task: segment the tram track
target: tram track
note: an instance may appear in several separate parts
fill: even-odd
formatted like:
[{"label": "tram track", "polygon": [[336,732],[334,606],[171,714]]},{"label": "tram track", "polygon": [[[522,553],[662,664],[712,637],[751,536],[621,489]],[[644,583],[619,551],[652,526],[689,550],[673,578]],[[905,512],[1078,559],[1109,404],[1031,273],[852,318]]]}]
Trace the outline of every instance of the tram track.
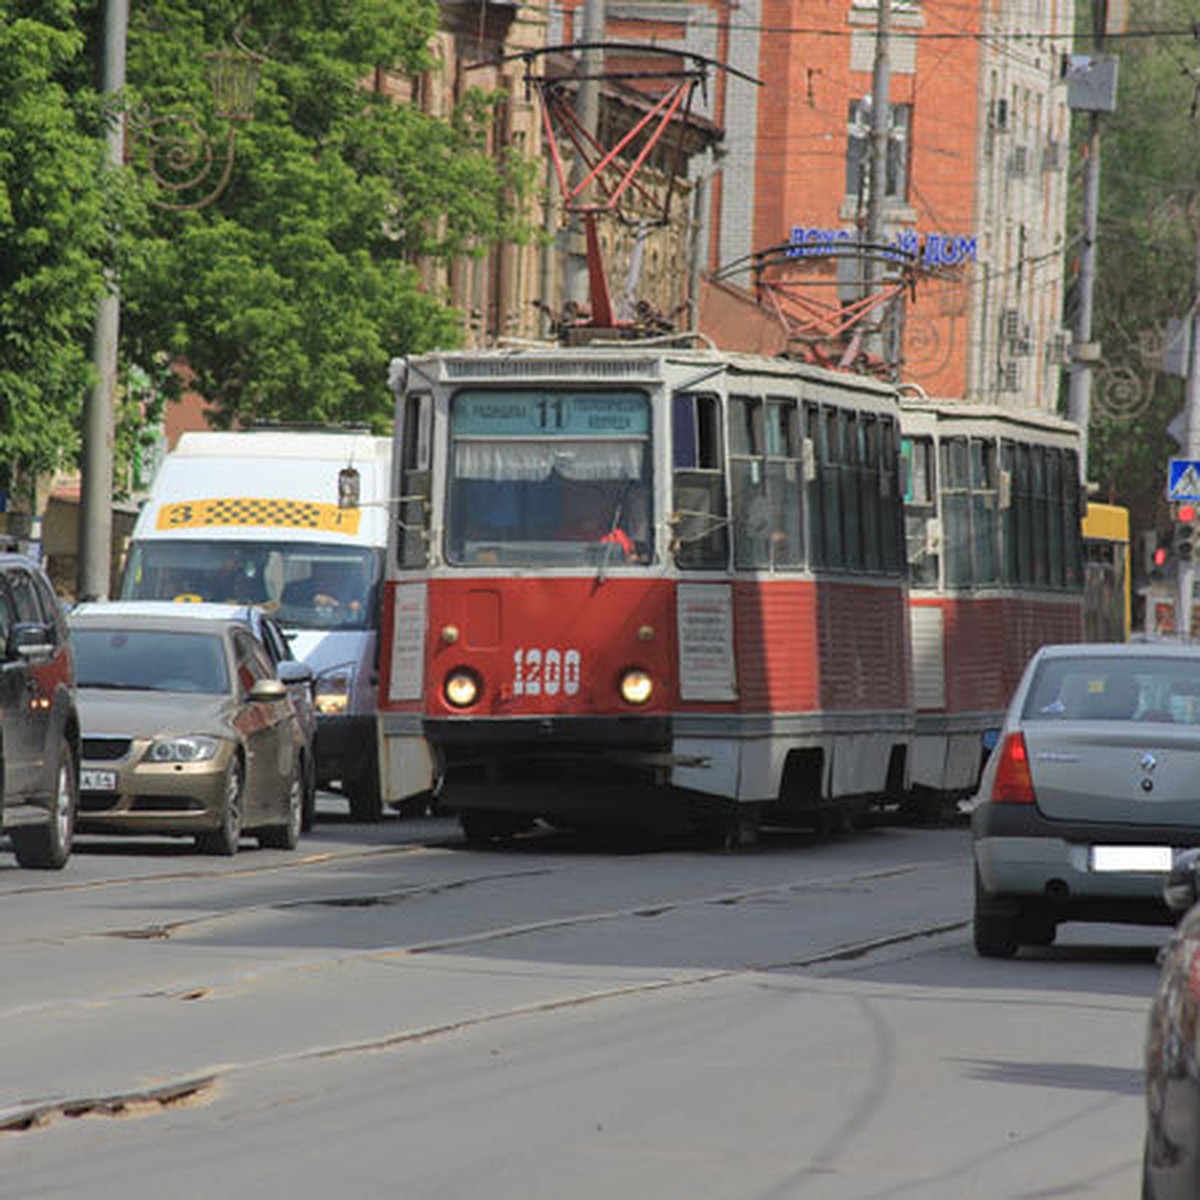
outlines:
[{"label": "tram track", "polygon": [[[730,890],[668,900],[650,901],[487,928],[450,936],[364,950],[303,955],[275,963],[259,963],[212,978],[177,983],[168,990],[157,989],[89,996],[88,1003],[167,998],[210,999],[252,981],[261,982],[295,973],[342,969],[353,963],[390,962],[409,958],[477,949],[509,941],[629,920],[659,919],[677,913],[709,907],[729,907],[771,898],[832,891],[925,873],[946,865],[945,860],[928,860],[914,863]],[[468,888],[553,874],[552,870],[537,868],[523,871],[494,872],[379,892],[270,901],[200,914],[175,921],[80,933],[51,939],[55,945],[112,938],[135,941],[168,941],[190,930],[227,923],[270,912],[329,907],[354,909],[405,904]],[[909,941],[908,933],[841,947],[828,960],[864,955],[896,936]],[[783,960],[747,968],[764,970],[812,966],[826,957]],[[0,1012],[0,1022],[30,1007],[25,1005]],[[60,1001],[41,1006],[42,1010],[74,1002]],[[30,940],[15,945],[44,944],[44,940]],[[943,931],[942,923],[928,927],[934,933]]]},{"label": "tram track", "polygon": [[[222,1084],[267,1069],[348,1058],[358,1055],[383,1053],[490,1026],[633,998],[680,991],[776,971],[806,969],[833,962],[857,960],[883,949],[932,939],[965,929],[970,923],[966,919],[931,923],[896,931],[879,937],[844,943],[807,956],[751,963],[595,989],[585,993],[510,1006],[448,1022],[432,1023],[382,1036],[313,1047],[245,1061],[145,1087],[94,1095],[61,1098],[0,1108],[0,1134],[36,1131],[62,1118],[147,1116],[186,1104],[210,1102]],[[173,998],[204,1000],[210,993],[208,988]],[[411,947],[407,953],[431,952],[438,946]],[[506,931],[500,936],[514,936],[514,931]]]},{"label": "tram track", "polygon": [[57,877],[54,882],[21,884],[13,887],[0,887],[0,898],[18,896],[97,891],[107,889],[122,889],[143,884],[214,880],[282,873],[331,863],[410,855],[430,850],[431,846],[425,843],[412,843],[407,845],[290,855],[267,863],[246,865],[240,861],[236,865],[161,872],[88,880],[63,880]]}]

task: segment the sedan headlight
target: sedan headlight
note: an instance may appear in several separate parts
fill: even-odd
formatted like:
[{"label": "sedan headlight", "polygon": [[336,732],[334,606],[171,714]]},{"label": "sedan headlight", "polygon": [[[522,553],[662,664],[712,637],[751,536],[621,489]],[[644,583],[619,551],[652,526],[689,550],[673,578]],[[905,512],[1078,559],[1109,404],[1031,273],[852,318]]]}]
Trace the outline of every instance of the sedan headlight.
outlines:
[{"label": "sedan headlight", "polygon": [[345,714],[349,709],[354,677],[353,668],[349,663],[325,670],[317,675],[315,682],[315,705],[318,713],[328,716]]},{"label": "sedan headlight", "polygon": [[633,668],[626,671],[622,676],[620,682],[620,690],[623,700],[632,705],[643,705],[649,701],[653,692],[653,683],[648,673],[638,668]]},{"label": "sedan headlight", "polygon": [[193,763],[211,760],[216,756],[221,744],[217,738],[201,735],[189,735],[158,739],[152,743],[147,753],[148,760],[157,763]]},{"label": "sedan headlight", "polygon": [[456,708],[465,708],[475,704],[482,690],[482,681],[476,673],[466,668],[456,668],[447,675],[442,689],[447,703]]}]

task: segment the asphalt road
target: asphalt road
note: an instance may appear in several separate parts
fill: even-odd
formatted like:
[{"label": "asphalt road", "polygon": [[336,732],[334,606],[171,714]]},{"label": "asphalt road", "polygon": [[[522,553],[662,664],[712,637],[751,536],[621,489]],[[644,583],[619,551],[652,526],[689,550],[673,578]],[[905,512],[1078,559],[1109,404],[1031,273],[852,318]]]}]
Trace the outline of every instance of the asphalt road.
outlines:
[{"label": "asphalt road", "polygon": [[336,802],[322,801],[322,818],[296,854],[245,847],[233,861],[198,857],[184,843],[83,838],[62,875],[22,871],[0,854],[3,959],[0,1016],[0,1196],[18,1198],[260,1197],[545,1200],[785,1200],[1136,1197],[1143,1125],[1140,1055],[1161,930],[1069,926],[1056,946],[1006,963],[977,960],[971,948],[968,831],[882,825],[823,843],[805,834],[770,833],[755,850],[729,855],[694,844],[544,833],[497,851],[467,850],[452,822],[436,817],[354,825]]}]

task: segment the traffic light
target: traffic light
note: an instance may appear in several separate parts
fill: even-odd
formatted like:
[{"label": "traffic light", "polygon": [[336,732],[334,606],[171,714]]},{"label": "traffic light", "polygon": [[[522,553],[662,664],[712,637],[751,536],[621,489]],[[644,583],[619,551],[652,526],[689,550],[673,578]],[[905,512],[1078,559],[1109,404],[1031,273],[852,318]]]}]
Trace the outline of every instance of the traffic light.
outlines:
[{"label": "traffic light", "polygon": [[1159,542],[1152,551],[1148,575],[1153,580],[1161,580],[1164,576],[1169,556],[1169,551],[1167,546]]},{"label": "traffic light", "polygon": [[1180,502],[1175,507],[1174,545],[1177,558],[1182,562],[1188,562],[1192,560],[1197,539],[1198,529],[1198,506],[1192,502]]}]

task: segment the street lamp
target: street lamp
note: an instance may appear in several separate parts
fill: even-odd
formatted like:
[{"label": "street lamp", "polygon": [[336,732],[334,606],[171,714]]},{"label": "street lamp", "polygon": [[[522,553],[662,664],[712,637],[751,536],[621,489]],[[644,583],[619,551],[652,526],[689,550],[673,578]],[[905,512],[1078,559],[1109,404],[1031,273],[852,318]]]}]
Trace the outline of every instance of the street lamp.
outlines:
[{"label": "street lamp", "polygon": [[[260,61],[246,51],[219,51],[208,55],[215,117],[230,124],[224,147],[218,147],[194,118],[187,116],[152,117],[148,114],[131,114],[128,123],[110,115],[106,132],[106,160],[110,169],[118,169],[125,160],[127,125],[130,142],[143,144],[146,165],[166,197],[153,201],[159,207],[174,211],[205,208],[224,191],[232,171],[237,122],[251,119]],[[97,380],[84,399],[82,427],[78,589],[80,599],[108,599],[111,575],[114,402],[117,381],[120,296],[117,278],[109,272],[98,306],[91,353]],[[102,93],[113,104],[124,89],[129,0],[105,0]],[[162,133],[168,122],[176,122],[176,135]],[[185,198],[196,188],[208,188],[195,199]]]},{"label": "street lamp", "polygon": [[259,72],[259,59],[244,50],[222,50],[205,55],[209,64],[214,117],[229,124],[223,142],[216,140],[191,113],[173,113],[152,117],[146,109],[130,114],[131,151],[142,150],[144,166],[164,195],[152,201],[155,206],[171,211],[199,210],[207,206],[220,196],[230,180],[234,161],[237,124],[252,119]]}]

